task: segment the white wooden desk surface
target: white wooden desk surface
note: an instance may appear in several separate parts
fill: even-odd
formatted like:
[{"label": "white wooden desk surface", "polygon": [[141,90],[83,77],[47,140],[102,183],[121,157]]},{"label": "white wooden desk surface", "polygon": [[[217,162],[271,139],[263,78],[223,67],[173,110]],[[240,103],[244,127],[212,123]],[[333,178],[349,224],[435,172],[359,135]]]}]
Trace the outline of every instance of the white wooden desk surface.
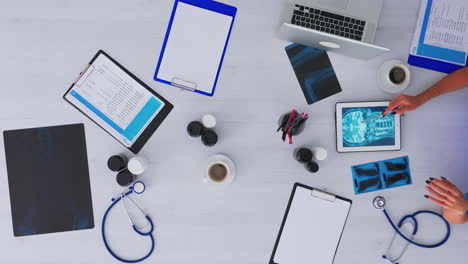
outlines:
[{"label": "white wooden desk surface", "polygon": [[[4,153],[0,157],[0,248],[2,263],[116,263],[106,251],[100,237],[100,224],[111,197],[121,190],[115,182],[115,175],[106,169],[106,159],[113,154],[126,152],[121,145],[60,98],[82,68],[99,49],[104,50],[174,104],[176,108],[140,153],[151,160],[150,171],[140,178],[147,183],[148,191],[137,199],[157,223],[157,250],[147,263],[175,264],[186,263],[215,264],[268,263],[293,183],[299,182],[327,190],[352,199],[353,205],[334,263],[381,263],[381,257],[393,234],[382,213],[372,208],[371,201],[377,193],[354,195],[349,166],[404,155],[410,155],[414,183],[409,186],[377,192],[387,197],[391,214],[395,219],[419,209],[440,210],[423,197],[425,180],[430,177],[446,176],[468,192],[468,163],[466,159],[468,121],[468,89],[438,98],[402,119],[403,149],[398,152],[339,154],[335,151],[334,110],[335,102],[392,99],[394,96],[377,89],[376,68],[390,57],[406,60],[419,2],[403,0],[386,0],[375,42],[393,50],[385,55],[370,61],[361,61],[334,54],[329,55],[343,89],[341,93],[309,107],[306,103],[284,50],[288,43],[277,39],[275,33],[284,1],[225,1],[239,8],[215,97],[209,98],[154,82],[152,78],[173,4],[172,0],[41,0],[0,0],[0,130],[81,122],[85,123],[96,228],[90,230],[17,238],[13,237]],[[463,263],[468,256],[468,225],[452,227],[453,236],[445,246],[432,250],[410,247],[402,263]],[[225,153],[233,159],[237,167],[238,177],[232,185],[223,190],[202,183],[203,160],[214,153]],[[121,209],[117,209],[109,225],[111,244],[128,258],[145,252],[148,242],[133,233]],[[283,143],[275,131],[278,117],[294,107],[311,114],[306,131],[297,138],[294,147]],[[186,134],[186,125],[206,113],[217,115],[220,141],[214,148],[208,148]],[[302,145],[312,146],[321,145],[329,150],[329,158],[320,164],[320,171],[314,175],[308,173],[292,157],[293,149]],[[445,75],[427,70],[412,67],[412,82],[406,93],[417,94]],[[422,227],[421,239],[436,240],[439,229],[427,225]]]}]

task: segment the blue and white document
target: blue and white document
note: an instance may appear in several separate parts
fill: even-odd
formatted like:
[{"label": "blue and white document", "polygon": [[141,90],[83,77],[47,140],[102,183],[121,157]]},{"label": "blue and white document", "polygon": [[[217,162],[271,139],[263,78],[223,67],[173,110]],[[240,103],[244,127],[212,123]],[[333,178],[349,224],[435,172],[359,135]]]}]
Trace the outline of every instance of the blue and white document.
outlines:
[{"label": "blue and white document", "polygon": [[129,149],[135,153],[139,151],[172,109],[172,105],[124,68],[109,56],[100,50],[63,97],[69,102]]},{"label": "blue and white document", "polygon": [[415,31],[411,47],[409,60],[410,64],[444,72],[447,73],[467,65],[468,43],[468,1],[464,0],[422,0]]}]

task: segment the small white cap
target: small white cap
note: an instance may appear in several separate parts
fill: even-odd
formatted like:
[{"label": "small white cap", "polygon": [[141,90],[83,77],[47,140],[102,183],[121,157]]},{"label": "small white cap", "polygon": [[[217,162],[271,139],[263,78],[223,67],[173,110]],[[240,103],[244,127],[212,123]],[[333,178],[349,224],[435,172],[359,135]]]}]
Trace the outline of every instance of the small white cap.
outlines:
[{"label": "small white cap", "polygon": [[209,114],[207,114],[202,117],[202,123],[205,128],[214,128],[216,125],[216,119],[213,115]]},{"label": "small white cap", "polygon": [[324,148],[320,147],[315,147],[317,148],[313,148],[313,150],[312,150],[314,154],[315,159],[319,161],[324,160],[327,158],[327,152]]},{"label": "small white cap", "polygon": [[143,173],[147,168],[147,163],[145,159],[141,157],[134,157],[129,160],[127,167],[130,172],[135,175],[139,175]]}]

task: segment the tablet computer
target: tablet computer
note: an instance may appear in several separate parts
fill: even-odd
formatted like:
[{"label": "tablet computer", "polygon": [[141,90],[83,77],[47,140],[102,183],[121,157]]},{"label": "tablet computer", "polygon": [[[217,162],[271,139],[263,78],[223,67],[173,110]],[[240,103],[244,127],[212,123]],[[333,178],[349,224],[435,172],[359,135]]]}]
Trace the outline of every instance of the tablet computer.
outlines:
[{"label": "tablet computer", "polygon": [[362,102],[336,103],[336,125],[337,147],[337,152],[377,151],[401,150],[400,115],[394,115],[390,114],[386,116],[382,116],[382,114],[390,102],[387,101],[383,102]]},{"label": "tablet computer", "polygon": [[136,155],[174,107],[174,106],[157,93],[103,51],[101,49],[88,64],[64,95],[64,99],[88,117]]}]

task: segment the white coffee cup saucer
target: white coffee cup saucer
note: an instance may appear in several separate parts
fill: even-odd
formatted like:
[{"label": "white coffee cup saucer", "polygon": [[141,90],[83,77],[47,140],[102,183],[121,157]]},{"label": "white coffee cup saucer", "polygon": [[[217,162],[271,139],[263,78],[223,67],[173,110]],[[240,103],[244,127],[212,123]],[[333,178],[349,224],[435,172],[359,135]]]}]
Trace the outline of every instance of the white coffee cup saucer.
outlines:
[{"label": "white coffee cup saucer", "polygon": [[[206,163],[204,171],[204,182],[215,185],[226,185],[230,184],[234,180],[236,172],[234,164],[232,160],[228,157],[224,155],[220,154],[217,154],[210,157],[206,160]],[[226,164],[226,165],[228,169],[228,175],[224,181],[218,182],[214,181],[208,176],[209,172],[209,168],[214,164],[220,162]]]},{"label": "white coffee cup saucer", "polygon": [[[411,76],[408,65],[399,60],[389,60],[382,64],[379,68],[377,74],[377,81],[380,88],[384,91],[390,93],[400,93],[406,89],[409,85]],[[406,75],[406,79],[400,84],[395,84],[391,82],[389,75],[390,70],[394,67],[399,67],[404,70]]]}]

